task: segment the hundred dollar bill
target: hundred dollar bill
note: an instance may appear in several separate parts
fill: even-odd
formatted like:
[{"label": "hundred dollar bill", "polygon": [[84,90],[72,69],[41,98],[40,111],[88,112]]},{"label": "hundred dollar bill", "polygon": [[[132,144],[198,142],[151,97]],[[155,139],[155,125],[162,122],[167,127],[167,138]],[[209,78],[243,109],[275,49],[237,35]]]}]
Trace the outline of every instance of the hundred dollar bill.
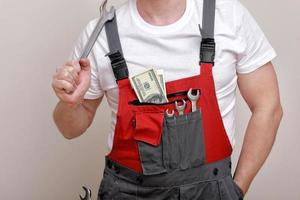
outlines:
[{"label": "hundred dollar bill", "polygon": [[166,85],[164,75],[164,70],[160,69],[157,69],[155,70],[157,74],[162,88],[163,88],[165,96],[166,96]]},{"label": "hundred dollar bill", "polygon": [[160,103],[164,103],[168,102],[167,98],[161,84],[158,76],[156,72],[152,67],[151,69],[147,70],[146,71],[128,78],[140,102],[155,103],[159,104]]}]

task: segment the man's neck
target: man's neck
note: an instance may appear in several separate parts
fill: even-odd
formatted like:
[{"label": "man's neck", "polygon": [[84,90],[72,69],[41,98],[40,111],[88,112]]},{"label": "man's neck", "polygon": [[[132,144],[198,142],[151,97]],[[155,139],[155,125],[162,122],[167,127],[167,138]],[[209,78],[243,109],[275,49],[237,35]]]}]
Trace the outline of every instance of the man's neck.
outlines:
[{"label": "man's neck", "polygon": [[184,14],[186,6],[186,1],[188,0],[137,0],[137,8],[139,13],[144,20],[149,23],[154,25],[161,26],[171,24],[175,22]]}]

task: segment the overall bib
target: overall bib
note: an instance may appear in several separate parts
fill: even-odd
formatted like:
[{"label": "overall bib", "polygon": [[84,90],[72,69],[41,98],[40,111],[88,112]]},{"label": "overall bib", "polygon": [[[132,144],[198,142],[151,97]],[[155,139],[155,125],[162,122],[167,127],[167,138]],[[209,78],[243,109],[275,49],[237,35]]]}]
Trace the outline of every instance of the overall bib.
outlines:
[{"label": "overall bib", "polygon": [[[217,100],[212,70],[214,63],[215,48],[214,33],[215,9],[215,0],[204,0],[203,9],[203,19],[201,31],[202,38],[200,49],[199,75],[172,81],[166,83],[166,89],[169,102],[161,104],[143,103],[139,102],[128,78],[128,68],[124,58],[118,33],[116,16],[105,24],[105,28],[110,51],[109,56],[119,90],[119,104],[112,151],[105,157],[106,164],[98,194],[98,200],[210,200],[234,200],[243,199],[242,190],[234,183],[231,173],[231,158],[232,148],[224,127]],[[191,101],[186,97],[190,87],[201,92],[197,105],[197,110],[192,112]],[[186,100],[186,107],[182,116],[177,113],[174,102]],[[175,115],[171,117],[166,114],[166,109],[175,111]]]}]

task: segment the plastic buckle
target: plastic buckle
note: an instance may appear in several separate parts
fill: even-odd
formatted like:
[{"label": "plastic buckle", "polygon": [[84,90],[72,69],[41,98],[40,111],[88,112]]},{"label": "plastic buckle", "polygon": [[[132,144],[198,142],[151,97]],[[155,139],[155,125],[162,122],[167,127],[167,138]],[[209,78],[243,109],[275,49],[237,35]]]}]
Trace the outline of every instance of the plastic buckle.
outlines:
[{"label": "plastic buckle", "polygon": [[215,53],[215,45],[216,47],[215,40],[212,38],[203,38],[201,42],[200,53],[200,64],[203,63],[210,63],[214,65]]},{"label": "plastic buckle", "polygon": [[120,52],[119,51],[115,51],[117,52],[110,53],[106,55],[110,58],[113,71],[115,76],[118,82],[119,79],[120,80],[127,78],[129,74],[126,62],[124,58]]}]

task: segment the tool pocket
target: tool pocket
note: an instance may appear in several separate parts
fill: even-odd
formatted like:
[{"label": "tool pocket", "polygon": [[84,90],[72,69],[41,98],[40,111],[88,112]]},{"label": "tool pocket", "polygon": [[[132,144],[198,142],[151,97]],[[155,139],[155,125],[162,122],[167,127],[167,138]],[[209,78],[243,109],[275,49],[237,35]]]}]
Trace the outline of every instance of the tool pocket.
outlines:
[{"label": "tool pocket", "polygon": [[164,116],[164,112],[135,112],[135,129],[134,138],[137,142],[139,153],[140,158],[143,171],[143,174],[148,175],[160,174],[166,172],[163,162],[163,149],[161,141],[162,131]]},{"label": "tool pocket", "polygon": [[197,167],[203,165],[205,160],[204,134],[203,131],[202,120],[200,110],[196,110],[195,112],[191,112],[186,114],[172,117],[167,117],[164,124],[163,135],[164,158],[166,164],[169,169],[176,169],[178,168],[184,170],[190,168]]},{"label": "tool pocket", "polygon": [[170,117],[166,114],[166,107],[155,105],[156,106],[149,105],[145,106],[141,106],[135,107],[134,116],[134,138],[137,142],[140,160],[144,176],[145,175],[149,175],[160,174],[177,169],[184,170],[190,168],[199,167],[205,163],[205,154],[204,137],[201,113],[199,110],[181,115]]}]

